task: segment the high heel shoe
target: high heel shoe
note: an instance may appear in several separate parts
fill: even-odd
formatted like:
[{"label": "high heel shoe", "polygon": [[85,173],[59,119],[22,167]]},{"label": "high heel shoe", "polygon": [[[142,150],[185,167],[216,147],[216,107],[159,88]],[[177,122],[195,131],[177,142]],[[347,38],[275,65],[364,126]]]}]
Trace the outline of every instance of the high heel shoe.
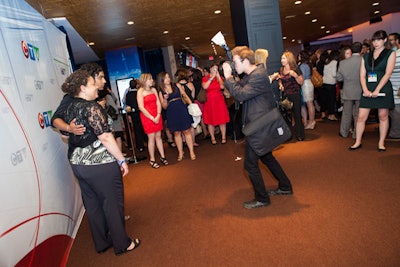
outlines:
[{"label": "high heel shoe", "polygon": [[212,145],[216,145],[217,143],[215,139],[216,138],[212,139],[211,140]]},{"label": "high heel shoe", "polygon": [[354,147],[352,146],[348,147],[348,150],[352,151],[362,148],[362,144],[357,145],[359,146]]},{"label": "high heel shoe", "polygon": [[184,157],[184,153],[181,154],[183,155],[179,155],[177,159],[177,161],[182,161]]},{"label": "high heel shoe", "polygon": [[306,129],[314,129],[316,124],[316,121],[312,121],[314,122],[308,124],[303,128]]},{"label": "high heel shoe", "polygon": [[379,147],[377,148],[378,152],[385,152],[386,150],[386,148],[381,148]]},{"label": "high heel shoe", "polygon": [[194,154],[193,154],[189,157],[191,157],[191,160],[195,160],[196,159],[196,155]]}]

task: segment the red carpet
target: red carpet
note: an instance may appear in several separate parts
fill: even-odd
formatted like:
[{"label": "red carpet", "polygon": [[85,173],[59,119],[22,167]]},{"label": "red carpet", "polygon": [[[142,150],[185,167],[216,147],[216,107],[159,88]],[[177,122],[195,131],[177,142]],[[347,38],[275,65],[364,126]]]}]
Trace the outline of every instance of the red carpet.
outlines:
[{"label": "red carpet", "polygon": [[[147,161],[130,165],[130,174],[124,178],[126,194],[126,213],[132,216],[126,224],[127,232],[134,238],[139,237],[143,242],[137,250],[118,257],[110,250],[100,255],[95,252],[86,220],[83,220],[66,266],[371,266],[400,266],[400,170],[400,142],[386,142],[387,151],[382,153],[377,152],[378,133],[376,124],[367,126],[363,141],[363,149],[348,152],[347,147],[353,144],[353,139],[339,137],[339,122],[318,122],[315,130],[307,130],[305,142],[290,142],[277,149],[274,154],[292,181],[294,196],[272,196],[270,206],[249,211],[242,207],[242,202],[253,198],[253,191],[243,169],[243,160],[235,161],[236,157],[243,157],[244,145],[229,140],[228,144],[212,146],[209,140],[200,140],[200,147],[196,148],[197,160],[191,161],[186,150],[187,157],[180,163],[176,162],[177,153],[175,149],[165,146],[170,165],[153,170]],[[277,186],[266,168],[262,167],[265,183],[269,189]]]}]

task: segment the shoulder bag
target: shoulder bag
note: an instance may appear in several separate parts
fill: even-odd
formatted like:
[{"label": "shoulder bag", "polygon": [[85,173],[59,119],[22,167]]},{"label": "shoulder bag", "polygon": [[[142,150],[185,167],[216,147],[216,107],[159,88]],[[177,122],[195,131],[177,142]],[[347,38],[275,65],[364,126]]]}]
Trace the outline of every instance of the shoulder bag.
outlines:
[{"label": "shoulder bag", "polygon": [[316,86],[317,88],[322,86],[323,84],[323,78],[321,74],[317,71],[316,67],[313,67],[312,70],[311,81],[315,88]]},{"label": "shoulder bag", "polygon": [[206,90],[203,88],[201,88],[197,96],[197,100],[201,103],[205,103],[207,101]]},{"label": "shoulder bag", "polygon": [[247,141],[252,148],[258,156],[262,156],[270,152],[278,146],[290,139],[292,136],[291,130],[279,111],[278,108],[273,108],[273,109],[264,114],[252,121],[246,124],[242,131],[245,136]]}]

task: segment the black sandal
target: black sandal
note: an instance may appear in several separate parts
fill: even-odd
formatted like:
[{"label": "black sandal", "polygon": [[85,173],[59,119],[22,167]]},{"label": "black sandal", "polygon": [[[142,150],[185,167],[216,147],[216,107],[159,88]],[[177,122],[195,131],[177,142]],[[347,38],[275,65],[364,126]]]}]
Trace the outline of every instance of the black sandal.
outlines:
[{"label": "black sandal", "polygon": [[167,164],[168,166],[168,162],[166,158],[162,158],[161,156],[160,160],[162,164],[166,166]]},{"label": "black sandal", "polygon": [[[121,252],[115,253],[117,256],[124,254],[124,253],[132,251],[139,247],[141,243],[140,239],[137,239],[137,238],[133,240],[132,241],[129,247],[125,249],[125,250]],[[129,248],[133,245],[131,244],[135,245],[131,248]]]},{"label": "black sandal", "polygon": [[151,166],[151,167],[156,169],[160,167],[155,161],[151,161],[149,162]]}]

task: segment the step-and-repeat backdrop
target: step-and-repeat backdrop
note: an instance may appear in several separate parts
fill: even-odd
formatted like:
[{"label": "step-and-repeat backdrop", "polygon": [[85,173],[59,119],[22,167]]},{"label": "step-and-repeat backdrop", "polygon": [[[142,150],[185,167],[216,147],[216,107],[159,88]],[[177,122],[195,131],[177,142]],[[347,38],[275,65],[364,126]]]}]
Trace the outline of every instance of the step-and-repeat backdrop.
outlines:
[{"label": "step-and-repeat backdrop", "polygon": [[67,158],[67,143],[50,125],[50,119],[62,98],[61,84],[71,72],[65,35],[22,0],[14,0],[6,1],[0,0],[0,266],[64,266],[84,212],[78,184],[70,168]]}]

